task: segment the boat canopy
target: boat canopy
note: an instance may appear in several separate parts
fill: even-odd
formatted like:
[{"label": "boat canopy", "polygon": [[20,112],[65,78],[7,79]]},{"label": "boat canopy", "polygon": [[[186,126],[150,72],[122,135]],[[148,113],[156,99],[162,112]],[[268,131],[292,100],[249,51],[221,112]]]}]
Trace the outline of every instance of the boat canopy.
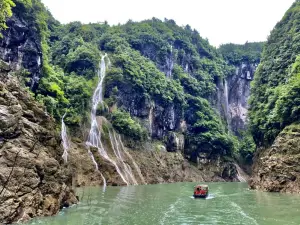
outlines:
[{"label": "boat canopy", "polygon": [[198,189],[199,188],[201,190],[208,190],[208,185],[197,185],[193,188]]}]

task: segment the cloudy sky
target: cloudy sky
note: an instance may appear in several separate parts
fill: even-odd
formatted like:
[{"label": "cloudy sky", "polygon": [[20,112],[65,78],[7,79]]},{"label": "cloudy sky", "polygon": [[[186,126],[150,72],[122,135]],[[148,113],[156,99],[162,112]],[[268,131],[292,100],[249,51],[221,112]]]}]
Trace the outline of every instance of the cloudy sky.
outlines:
[{"label": "cloudy sky", "polygon": [[267,37],[272,29],[283,16],[286,11],[292,4],[295,0],[185,0],[183,1],[173,0],[85,0],[42,0],[47,7],[52,13],[54,17],[64,24],[73,21],[80,21],[84,23],[95,22],[102,22],[106,20],[110,24],[124,23],[130,19],[134,21],[138,21],[155,17],[161,19],[174,19],[178,25],[184,25],[189,24],[193,28],[197,29],[202,37],[209,39],[210,43],[216,46],[222,43],[244,43],[247,41],[264,41]]}]

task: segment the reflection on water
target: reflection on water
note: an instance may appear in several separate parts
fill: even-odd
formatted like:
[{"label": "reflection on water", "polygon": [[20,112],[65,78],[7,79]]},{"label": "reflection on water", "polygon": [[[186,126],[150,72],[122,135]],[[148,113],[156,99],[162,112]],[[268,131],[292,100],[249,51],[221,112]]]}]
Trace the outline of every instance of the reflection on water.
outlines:
[{"label": "reflection on water", "polygon": [[35,219],[28,224],[62,225],[72,225],[129,224],[190,224],[253,225],[287,225],[300,224],[300,196],[295,195],[267,193],[255,191],[250,191],[245,183],[209,183],[210,191],[209,199],[196,199],[192,198],[194,183],[178,183],[174,184],[149,185],[141,186],[115,187],[107,187],[107,191],[104,194],[99,187],[86,188],[77,190],[81,200],[79,204],[63,211],[56,216],[52,217]]}]

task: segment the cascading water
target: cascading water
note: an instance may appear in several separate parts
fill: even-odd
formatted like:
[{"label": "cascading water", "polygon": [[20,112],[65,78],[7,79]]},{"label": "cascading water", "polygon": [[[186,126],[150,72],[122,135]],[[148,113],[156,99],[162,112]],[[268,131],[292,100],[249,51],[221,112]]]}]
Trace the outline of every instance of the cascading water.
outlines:
[{"label": "cascading water", "polygon": [[137,185],[138,184],[133,174],[131,169],[124,161],[124,159],[121,153],[120,148],[120,144],[119,144],[117,139],[116,138],[115,132],[111,133],[109,130],[109,134],[111,145],[112,143],[112,148],[117,159],[117,162],[122,165],[120,167],[128,183],[131,184]]},{"label": "cascading water", "polygon": [[188,73],[189,69],[189,66],[187,62],[184,70],[185,73]]},{"label": "cascading water", "polygon": [[171,130],[175,129],[175,111],[174,106],[173,104],[170,110],[170,115],[169,120],[170,128]]},{"label": "cascading water", "polygon": [[167,77],[171,78],[172,76],[172,71],[174,67],[173,52],[173,47],[171,44],[170,49],[170,54],[171,55],[167,56],[166,60],[167,70],[167,74],[166,72]]},{"label": "cascading water", "polygon": [[235,164],[235,166],[237,170],[237,177],[240,182],[247,182],[247,181],[249,178],[247,174],[242,170],[238,164]]},{"label": "cascading water", "polygon": [[128,185],[127,181],[121,172],[115,161],[112,160],[104,148],[102,143],[101,140],[101,134],[100,130],[98,126],[98,123],[96,115],[97,108],[99,104],[103,104],[102,92],[103,90],[103,83],[106,73],[106,69],[105,58],[108,58],[106,54],[102,56],[98,71],[98,75],[99,81],[96,89],[94,92],[92,100],[91,121],[91,127],[88,138],[86,144],[88,148],[88,152],[91,157],[97,171],[99,171],[103,180],[104,187],[104,189],[106,185],[106,181],[103,175],[99,170],[97,163],[89,147],[93,147],[97,148],[98,151],[101,156],[115,166],[116,169],[118,173],[124,182]]},{"label": "cascading water", "polygon": [[64,122],[64,118],[66,115],[66,113],[65,113],[62,118],[61,123],[61,133],[62,143],[64,151],[62,157],[64,159],[65,163],[67,163],[68,155],[68,150],[70,146],[69,140],[68,139],[66,126]]},{"label": "cascading water", "polygon": [[224,90],[225,106],[225,111],[227,120],[228,128],[229,130],[230,128],[230,124],[229,117],[228,113],[229,115],[229,97],[228,88],[228,84],[226,79],[224,79]]},{"label": "cascading water", "polygon": [[153,127],[153,112],[155,105],[155,103],[153,102],[151,102],[151,106],[150,108],[148,120],[149,120],[149,127],[150,137],[152,137],[153,130],[152,125]]},{"label": "cascading water", "polygon": [[147,184],[146,183],[139,167],[136,162],[135,162],[133,158],[130,154],[125,148],[120,135],[118,133],[117,138],[121,146],[122,151],[124,152],[131,161],[135,168],[143,184]]},{"label": "cascading water", "polygon": [[227,112],[228,110],[228,86],[227,81],[225,78],[224,84],[224,88],[225,102],[225,106]]}]

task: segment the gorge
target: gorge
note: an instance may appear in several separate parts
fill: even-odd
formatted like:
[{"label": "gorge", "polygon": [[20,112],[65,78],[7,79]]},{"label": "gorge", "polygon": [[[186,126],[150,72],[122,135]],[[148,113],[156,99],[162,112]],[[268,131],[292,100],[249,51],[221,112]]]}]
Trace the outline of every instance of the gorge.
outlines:
[{"label": "gorge", "polygon": [[5,18],[6,29],[1,30],[0,49],[0,223],[22,222],[38,216],[52,216],[64,207],[76,204],[79,200],[74,191],[77,187],[102,186],[104,193],[109,186],[122,186],[186,182],[246,182],[250,176],[250,188],[267,191],[299,193],[300,187],[298,179],[299,145],[299,71],[298,43],[300,2],[297,0],[274,29],[266,42],[221,45],[218,49],[212,46],[188,25],[179,27],[174,20],[153,18],[139,22],[129,21],[125,24],[112,26],[106,23],[83,24],[79,22],[60,24],[45,7],[40,0],[14,0],[15,5],[10,3],[12,15]]}]

